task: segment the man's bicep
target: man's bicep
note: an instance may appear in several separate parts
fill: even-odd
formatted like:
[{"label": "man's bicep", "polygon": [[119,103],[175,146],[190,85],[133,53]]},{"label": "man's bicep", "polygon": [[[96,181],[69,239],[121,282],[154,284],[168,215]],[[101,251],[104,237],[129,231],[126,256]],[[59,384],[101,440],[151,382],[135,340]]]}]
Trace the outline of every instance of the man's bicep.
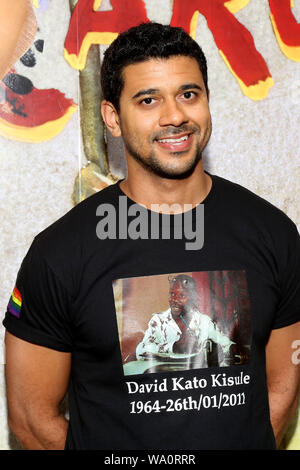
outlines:
[{"label": "man's bicep", "polygon": [[29,419],[32,413],[42,412],[49,415],[57,413],[60,402],[62,401],[67,391],[69,381],[71,362],[71,353],[62,352],[27,342],[13,335],[6,331],[5,338],[6,360],[5,370],[9,418],[13,420],[18,419],[24,420]]}]

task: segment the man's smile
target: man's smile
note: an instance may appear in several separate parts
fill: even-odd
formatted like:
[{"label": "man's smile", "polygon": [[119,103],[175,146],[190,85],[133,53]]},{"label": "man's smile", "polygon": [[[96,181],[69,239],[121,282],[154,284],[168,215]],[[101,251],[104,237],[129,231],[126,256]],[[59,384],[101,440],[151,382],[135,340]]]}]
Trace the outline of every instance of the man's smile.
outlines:
[{"label": "man's smile", "polygon": [[177,151],[175,152],[185,151],[190,148],[193,138],[193,133],[186,133],[178,136],[169,136],[157,139],[155,139],[155,141],[159,146],[160,147],[164,149],[172,152]]}]

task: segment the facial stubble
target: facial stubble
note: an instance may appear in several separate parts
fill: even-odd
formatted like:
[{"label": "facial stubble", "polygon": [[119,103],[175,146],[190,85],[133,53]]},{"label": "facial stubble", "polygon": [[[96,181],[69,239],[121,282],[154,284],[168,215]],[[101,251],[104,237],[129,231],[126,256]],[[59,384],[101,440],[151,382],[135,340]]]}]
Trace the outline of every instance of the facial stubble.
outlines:
[{"label": "facial stubble", "polygon": [[[198,136],[194,156],[189,160],[184,168],[175,169],[170,167],[166,168],[157,156],[153,148],[148,156],[143,156],[141,151],[139,151],[139,142],[134,140],[137,145],[133,145],[125,133],[120,122],[124,145],[129,155],[134,159],[146,170],[160,177],[170,179],[184,179],[193,173],[199,162],[202,158],[202,153],[209,141],[212,130],[211,121],[206,129],[202,143],[201,140],[201,130],[195,127],[191,128],[185,128],[184,126],[168,133],[168,135],[178,135],[183,132],[192,131],[194,136]],[[150,146],[158,138],[163,138],[163,136],[156,136],[158,135],[149,137]],[[172,155],[179,159],[180,159],[185,152],[172,152]]]}]

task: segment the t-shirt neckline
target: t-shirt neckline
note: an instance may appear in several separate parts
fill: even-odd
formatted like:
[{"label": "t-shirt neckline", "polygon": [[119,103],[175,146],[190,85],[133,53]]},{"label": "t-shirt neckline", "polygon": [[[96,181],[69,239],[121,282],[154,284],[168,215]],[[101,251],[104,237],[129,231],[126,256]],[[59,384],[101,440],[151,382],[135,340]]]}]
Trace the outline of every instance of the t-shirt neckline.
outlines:
[{"label": "t-shirt neckline", "polygon": [[[202,202],[197,205],[192,209],[184,212],[186,214],[190,212],[195,213],[198,205],[205,205],[206,215],[209,208],[209,213],[216,201],[218,191],[218,187],[217,176],[212,174],[207,171],[204,172],[209,175],[212,180],[212,184],[211,188],[209,192]],[[134,205],[141,207],[143,210],[147,210],[148,214],[155,212],[130,198],[120,187],[120,183],[125,179],[123,178],[118,181],[115,185],[117,192],[117,196],[126,196],[129,206]],[[171,218],[176,216],[174,214],[170,214]],[[176,214],[179,215],[181,214]]]}]

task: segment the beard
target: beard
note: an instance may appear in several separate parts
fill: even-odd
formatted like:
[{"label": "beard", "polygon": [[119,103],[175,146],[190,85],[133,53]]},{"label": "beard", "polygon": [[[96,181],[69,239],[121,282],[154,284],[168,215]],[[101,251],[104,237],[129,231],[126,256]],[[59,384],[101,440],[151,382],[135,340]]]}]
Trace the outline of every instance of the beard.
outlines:
[{"label": "beard", "polygon": [[[208,142],[211,134],[211,123],[205,131],[203,141],[200,140],[201,132],[197,127],[186,126],[184,125],[179,128],[176,128],[176,133],[173,129],[168,132],[164,131],[164,133],[156,134],[150,137],[149,141],[151,146],[155,140],[163,138],[166,135],[170,136],[171,135],[175,136],[185,132],[192,132],[198,137],[194,154],[184,165],[169,165],[161,160],[156,154],[154,149],[148,154],[146,155],[142,153],[142,144],[135,138],[131,139],[130,140],[122,128],[122,135],[124,144],[127,151],[143,168],[152,173],[163,178],[172,179],[184,179],[191,175],[194,171],[202,157],[202,153]],[[181,152],[172,152],[172,156],[177,156],[178,160],[180,160]]]},{"label": "beard", "polygon": [[183,316],[188,315],[192,308],[192,306],[193,306],[191,301],[188,302],[188,303],[184,305],[171,303],[169,302],[170,307],[173,318],[178,318],[181,316]]}]

